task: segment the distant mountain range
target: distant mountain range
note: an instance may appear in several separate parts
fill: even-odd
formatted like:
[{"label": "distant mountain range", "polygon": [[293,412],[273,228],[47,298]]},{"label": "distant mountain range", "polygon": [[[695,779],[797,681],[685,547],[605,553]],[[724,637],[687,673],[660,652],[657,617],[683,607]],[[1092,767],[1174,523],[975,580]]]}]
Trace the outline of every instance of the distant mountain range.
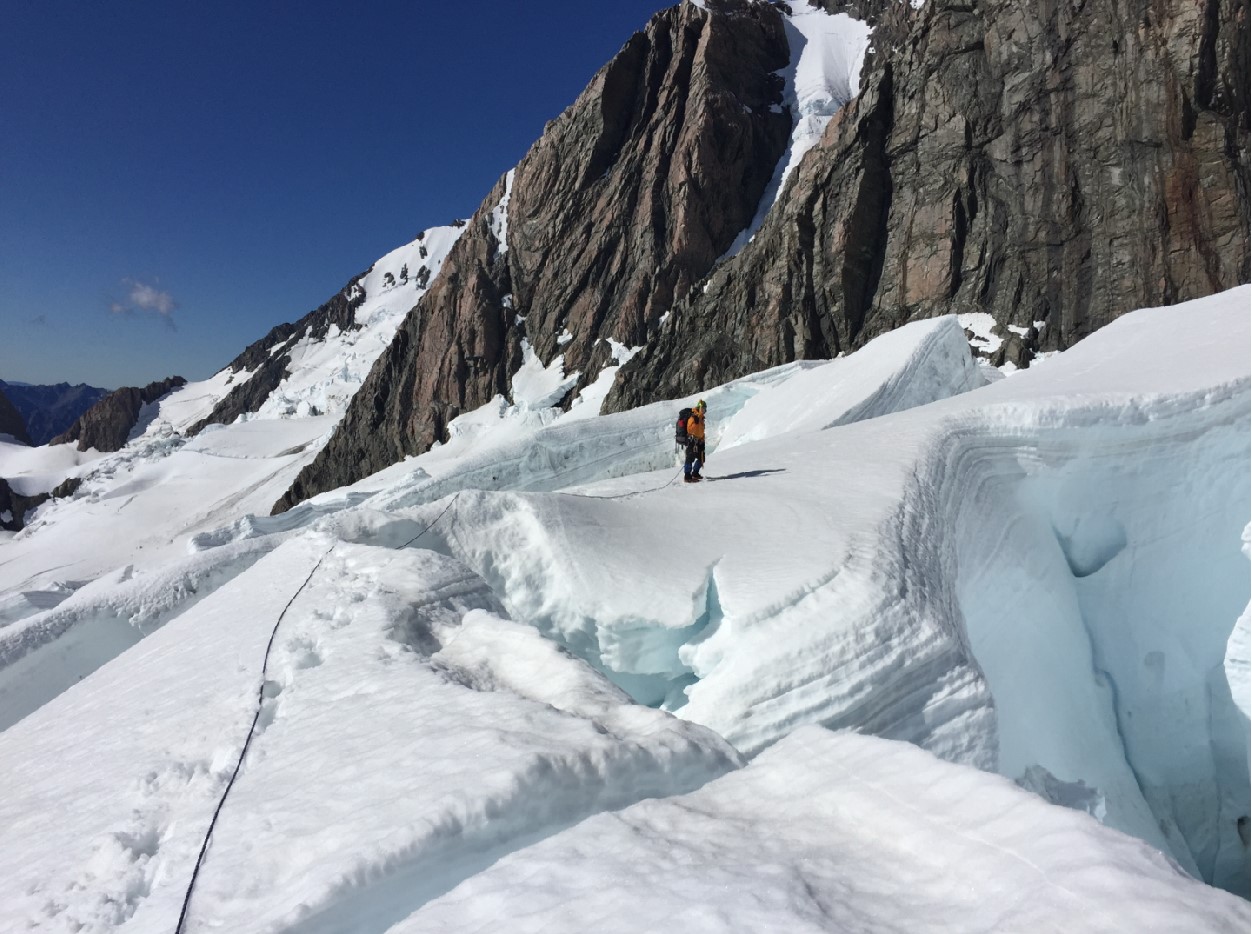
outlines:
[{"label": "distant mountain range", "polygon": [[84,384],[72,385],[65,383],[50,385],[34,385],[0,380],[0,389],[20,415],[31,443],[41,446],[66,430],[88,409],[107,394],[109,390]]}]

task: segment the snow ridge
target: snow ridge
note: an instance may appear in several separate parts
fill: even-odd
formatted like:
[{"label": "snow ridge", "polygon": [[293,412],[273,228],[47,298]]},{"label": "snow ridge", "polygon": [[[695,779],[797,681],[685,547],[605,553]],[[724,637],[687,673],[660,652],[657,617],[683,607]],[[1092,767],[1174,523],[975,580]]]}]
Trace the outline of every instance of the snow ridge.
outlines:
[{"label": "snow ridge", "polygon": [[377,260],[360,284],[365,299],[354,312],[355,328],[342,331],[333,326],[322,341],[307,335],[290,350],[289,375],[276,389],[256,413],[241,417],[247,419],[303,418],[322,414],[340,418],[379,356],[391,342],[398,328],[437,276],[444,260],[465,228],[455,225],[429,228],[412,241]]}]

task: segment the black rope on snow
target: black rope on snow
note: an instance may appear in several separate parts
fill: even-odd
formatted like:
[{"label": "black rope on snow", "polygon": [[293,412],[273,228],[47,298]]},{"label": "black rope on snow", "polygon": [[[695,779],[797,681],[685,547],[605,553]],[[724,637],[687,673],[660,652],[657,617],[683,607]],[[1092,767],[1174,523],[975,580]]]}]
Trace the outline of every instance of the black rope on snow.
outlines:
[{"label": "black rope on snow", "polygon": [[614,500],[634,496],[657,492],[675,483],[684,471],[680,468],[678,472],[667,482],[655,488],[650,489],[630,491],[621,494],[607,495],[603,495],[572,493],[563,493],[563,495],[602,500]]},{"label": "black rope on snow", "polygon": [[[333,549],[333,545],[318,560],[301,585],[289,600],[280,614],[272,630],[264,653],[261,682],[258,692],[256,709],[248,732],[231,776],[214,811],[198,854],[197,860],[184,897],[175,933],[182,934],[194,889],[200,872],[219,816],[238,776],[256,730],[263,707],[269,660],[277,633],[286,614]],[[658,491],[672,485],[682,473],[681,469],[668,482],[654,489],[634,491],[616,495],[602,496],[586,494],[564,494],[586,498],[613,500]],[[440,522],[459,498],[462,491],[458,491],[435,519],[420,532],[403,544],[400,548],[407,548],[431,530]]]},{"label": "black rope on snow", "polygon": [[432,529],[443,517],[457,500],[463,491],[458,491],[435,519],[425,528],[402,545],[401,549],[406,548],[414,543]]},{"label": "black rope on snow", "polygon": [[334,544],[318,560],[304,581],[284,607],[271,632],[264,654],[261,683],[258,692],[256,710],[233,772],[215,809],[201,846],[183,901],[175,933],[182,934],[186,920],[192,896],[216,823],[226,800],[239,774],[243,762],[255,734],[257,724],[263,708],[265,686],[267,682],[268,663],[277,632],[284,617],[295,601],[307,586],[325,559],[333,549]]}]

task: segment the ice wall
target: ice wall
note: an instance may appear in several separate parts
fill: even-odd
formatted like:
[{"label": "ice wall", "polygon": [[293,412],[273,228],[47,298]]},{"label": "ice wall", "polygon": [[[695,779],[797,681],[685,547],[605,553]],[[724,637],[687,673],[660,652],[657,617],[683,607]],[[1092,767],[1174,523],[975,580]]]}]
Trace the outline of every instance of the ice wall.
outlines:
[{"label": "ice wall", "polygon": [[1192,872],[1224,888],[1247,894],[1248,857],[1237,830],[1248,809],[1247,729],[1226,685],[1224,658],[1232,623],[1248,600],[1247,572],[1235,547],[1248,509],[1248,395],[1235,392],[1206,406],[1203,400],[1126,425],[1112,412],[1108,424],[1045,430],[1032,437],[989,436],[949,457],[960,461],[964,478],[954,495],[957,591],[974,654],[991,685],[999,721],[1000,772],[1029,784],[1031,770],[1046,769],[1063,797],[1090,788],[1083,806],[1110,824],[1162,846]]}]

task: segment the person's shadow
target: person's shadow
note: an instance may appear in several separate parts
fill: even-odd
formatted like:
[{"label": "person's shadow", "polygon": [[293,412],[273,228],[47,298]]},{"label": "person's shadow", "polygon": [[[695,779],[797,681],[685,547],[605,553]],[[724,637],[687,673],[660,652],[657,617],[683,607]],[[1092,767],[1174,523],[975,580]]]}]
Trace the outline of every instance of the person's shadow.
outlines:
[{"label": "person's shadow", "polygon": [[727,475],[719,476],[707,476],[703,478],[709,481],[742,479],[753,478],[786,471],[782,468],[774,468],[772,469],[761,469],[739,472]]}]

